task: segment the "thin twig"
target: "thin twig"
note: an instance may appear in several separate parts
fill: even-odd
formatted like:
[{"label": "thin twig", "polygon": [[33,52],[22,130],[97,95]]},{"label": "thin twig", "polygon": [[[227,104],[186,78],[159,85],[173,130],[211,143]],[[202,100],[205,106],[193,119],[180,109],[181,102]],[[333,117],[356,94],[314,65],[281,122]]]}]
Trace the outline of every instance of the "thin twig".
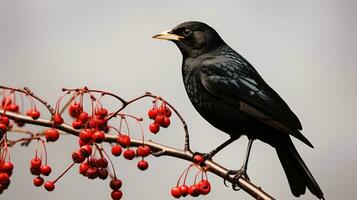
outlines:
[{"label": "thin twig", "polygon": [[20,92],[30,96],[37,100],[41,103],[48,109],[52,116],[54,114],[54,110],[49,103],[45,101],[33,93],[29,88],[25,87],[24,89],[16,88],[12,88],[4,86],[0,86],[0,89],[4,89],[7,90]]}]

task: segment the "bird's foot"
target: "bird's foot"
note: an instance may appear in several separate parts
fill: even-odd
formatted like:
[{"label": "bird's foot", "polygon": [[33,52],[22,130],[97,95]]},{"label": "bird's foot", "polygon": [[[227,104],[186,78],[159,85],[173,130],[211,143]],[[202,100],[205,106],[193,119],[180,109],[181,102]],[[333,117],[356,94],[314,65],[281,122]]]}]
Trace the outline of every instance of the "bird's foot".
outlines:
[{"label": "bird's foot", "polygon": [[239,179],[241,177],[246,178],[244,179],[250,180],[250,179],[246,171],[248,171],[244,168],[242,168],[238,170],[229,170],[228,173],[230,175],[234,175],[233,179],[234,178],[235,179]]},{"label": "bird's foot", "polygon": [[[250,179],[246,171],[247,171],[246,169],[242,167],[241,169],[237,170],[229,170],[228,172],[228,176],[233,175],[234,175],[233,178],[232,185],[232,189],[236,191],[240,190],[239,185],[238,187],[239,178],[243,178],[242,177],[248,180],[250,180]],[[226,183],[226,179],[224,179],[224,183],[227,187]]]}]

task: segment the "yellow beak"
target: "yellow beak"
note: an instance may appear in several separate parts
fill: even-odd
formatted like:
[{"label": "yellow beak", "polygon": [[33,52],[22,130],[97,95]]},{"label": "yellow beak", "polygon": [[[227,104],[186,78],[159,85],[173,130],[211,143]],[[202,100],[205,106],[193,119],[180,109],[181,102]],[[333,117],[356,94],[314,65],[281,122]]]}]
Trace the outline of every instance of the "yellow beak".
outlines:
[{"label": "yellow beak", "polygon": [[158,39],[165,40],[169,40],[174,41],[172,40],[178,41],[182,39],[185,39],[183,38],[185,37],[174,34],[170,33],[170,31],[167,31],[163,32],[153,36],[153,38]]}]

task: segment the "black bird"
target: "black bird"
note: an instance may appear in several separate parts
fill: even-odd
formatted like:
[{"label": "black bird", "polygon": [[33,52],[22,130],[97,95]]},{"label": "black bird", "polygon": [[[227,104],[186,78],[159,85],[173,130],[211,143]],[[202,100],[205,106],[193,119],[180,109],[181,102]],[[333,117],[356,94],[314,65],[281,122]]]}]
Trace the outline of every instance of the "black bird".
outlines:
[{"label": "black bird", "polygon": [[209,153],[207,157],[211,157],[216,153],[243,135],[247,136],[249,140],[245,161],[241,169],[236,171],[236,175],[248,177],[246,173],[249,155],[253,140],[258,139],[270,145],[275,148],[288,180],[293,195],[297,197],[305,193],[306,187],[316,196],[320,199],[324,199],[322,191],[297,151],[290,137],[293,136],[313,148],[312,144],[301,133],[302,127],[300,121],[284,101],[263,79],[249,62],[225,43],[216,31],[205,23],[192,21],[180,24],[170,31],[158,34],[153,38],[173,41],[178,47],[183,55],[182,74],[186,91],[194,107],[210,124],[229,135],[230,139]]}]

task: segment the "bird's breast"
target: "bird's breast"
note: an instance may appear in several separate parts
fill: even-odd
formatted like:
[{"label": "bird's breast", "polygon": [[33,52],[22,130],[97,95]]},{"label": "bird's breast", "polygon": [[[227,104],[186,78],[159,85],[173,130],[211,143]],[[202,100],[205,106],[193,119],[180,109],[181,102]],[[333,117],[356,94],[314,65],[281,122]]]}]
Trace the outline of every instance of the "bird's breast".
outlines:
[{"label": "bird's breast", "polygon": [[240,128],[237,122],[243,120],[241,114],[237,112],[235,112],[233,108],[220,100],[220,99],[212,95],[205,89],[200,80],[198,72],[188,66],[183,66],[183,73],[184,85],[189,98],[191,102],[200,115],[204,118],[211,124],[217,128],[229,134],[237,134]]}]

